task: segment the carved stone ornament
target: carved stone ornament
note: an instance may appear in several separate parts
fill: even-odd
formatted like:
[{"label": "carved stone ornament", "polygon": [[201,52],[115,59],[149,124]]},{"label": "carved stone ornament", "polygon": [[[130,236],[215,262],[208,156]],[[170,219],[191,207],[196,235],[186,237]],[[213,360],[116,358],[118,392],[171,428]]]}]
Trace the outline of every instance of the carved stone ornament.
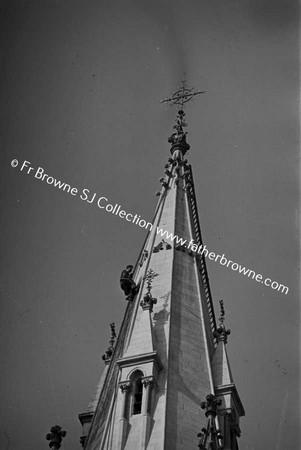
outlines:
[{"label": "carved stone ornament", "polygon": [[151,290],[151,286],[154,278],[158,276],[159,274],[154,271],[153,269],[149,269],[146,274],[143,278],[147,283],[147,286],[148,290]]},{"label": "carved stone ornament", "polygon": [[88,436],[81,436],[80,439],[80,443],[82,447],[84,447],[87,437]]},{"label": "carved stone ornament", "polygon": [[50,431],[51,432],[46,435],[46,440],[48,440],[50,441],[49,446],[51,448],[59,449],[61,446],[62,438],[66,436],[66,431],[62,430],[62,428],[58,425],[54,425],[56,426],[51,427]]},{"label": "carved stone ornament", "polygon": [[206,397],[206,401],[201,403],[201,408],[206,410],[205,414],[208,420],[207,423],[207,428],[202,428],[201,432],[197,435],[200,439],[198,445],[199,449],[202,450],[212,449],[213,450],[222,450],[223,447],[220,442],[223,438],[220,431],[216,427],[215,419],[217,414],[217,406],[221,405],[222,401],[214,395],[210,393]]},{"label": "carved stone ornament", "polygon": [[153,253],[157,253],[162,250],[169,250],[173,247],[163,239],[153,248]]},{"label": "carved stone ornament", "polygon": [[224,329],[226,328],[221,326],[217,328],[215,332],[214,330],[214,337],[216,337],[218,341],[224,341],[226,344],[227,342],[227,336],[231,334],[231,330],[229,329]]},{"label": "carved stone ornament", "polygon": [[205,91],[195,91],[186,87],[184,80],[180,89],[172,94],[169,98],[162,100],[161,103],[167,102],[174,105],[178,105],[179,109],[176,119],[176,123],[173,127],[176,131],[168,138],[168,142],[172,144],[171,151],[172,155],[176,149],[180,149],[183,156],[190,148],[186,141],[186,135],[187,133],[183,131],[183,128],[187,126],[185,119],[184,104],[191,100],[194,96],[205,93]]},{"label": "carved stone ornament", "polygon": [[144,387],[145,388],[150,387],[154,385],[154,380],[152,376],[151,377],[147,377],[142,379],[142,383]]},{"label": "carved stone ornament", "polygon": [[110,345],[109,346],[105,353],[102,355],[102,359],[104,360],[106,364],[109,363],[113,354],[114,350],[115,341],[116,337],[115,324],[113,323],[110,324],[111,334],[111,338],[109,342]]},{"label": "carved stone ornament", "polygon": [[185,245],[183,244],[179,244],[174,248],[179,251],[186,252],[186,250],[187,250]]},{"label": "carved stone ornament", "polygon": [[201,407],[202,409],[206,409],[205,415],[207,416],[209,415],[213,415],[215,418],[217,411],[217,406],[220,406],[222,403],[221,399],[217,399],[213,394],[208,394],[206,397],[206,401],[201,403]]},{"label": "carved stone ornament", "polygon": [[225,312],[223,299],[219,301],[220,305],[220,309],[221,311],[219,319],[220,325],[213,334],[216,339],[217,337],[217,341],[223,341],[226,345],[228,334],[229,336],[231,332],[230,330],[225,328],[224,322],[225,318]]},{"label": "carved stone ornament", "polygon": [[152,295],[150,291],[146,293],[140,303],[140,307],[141,306],[143,310],[149,310],[151,313],[153,310],[153,305],[157,303],[157,299],[152,297]]},{"label": "carved stone ornament", "polygon": [[192,183],[189,181],[185,183],[184,190],[188,190],[191,186],[192,188]]},{"label": "carved stone ornament", "polygon": [[161,177],[159,180],[160,183],[162,184],[163,188],[167,189],[168,188],[168,184],[169,178]]},{"label": "carved stone ornament", "polygon": [[139,262],[139,265],[141,268],[148,257],[149,252],[147,250],[143,250],[143,252],[141,256],[141,258]]},{"label": "carved stone ornament", "polygon": [[125,393],[130,391],[131,389],[131,382],[129,381],[119,382],[119,387],[122,393]]}]

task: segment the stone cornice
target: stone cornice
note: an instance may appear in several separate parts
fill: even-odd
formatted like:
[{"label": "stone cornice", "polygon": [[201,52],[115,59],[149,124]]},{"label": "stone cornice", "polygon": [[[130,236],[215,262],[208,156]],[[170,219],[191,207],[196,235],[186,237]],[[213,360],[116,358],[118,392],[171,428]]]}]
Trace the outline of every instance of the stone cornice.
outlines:
[{"label": "stone cornice", "polygon": [[245,415],[245,411],[240,398],[238,392],[234,383],[230,383],[232,384],[224,385],[220,385],[214,388],[216,396],[228,395],[232,395],[231,396],[235,404],[237,411],[237,412],[240,417]]},{"label": "stone cornice", "polygon": [[78,414],[78,417],[82,425],[85,423],[87,423],[91,422],[94,414],[93,412],[86,412],[84,413]]}]

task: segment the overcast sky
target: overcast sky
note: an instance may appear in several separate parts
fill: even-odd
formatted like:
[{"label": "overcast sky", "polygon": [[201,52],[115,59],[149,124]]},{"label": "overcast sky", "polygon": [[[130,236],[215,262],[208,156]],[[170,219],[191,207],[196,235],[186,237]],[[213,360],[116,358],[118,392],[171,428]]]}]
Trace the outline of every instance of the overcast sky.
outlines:
[{"label": "overcast sky", "polygon": [[[155,195],[169,152],[168,138],[177,111],[158,102],[178,88],[185,72],[188,86],[207,91],[187,105],[189,161],[192,165],[204,244],[211,250],[289,287],[289,293],[285,295],[211,261],[207,263],[215,307],[218,312],[218,300],[224,298],[227,327],[232,329],[227,346],[233,375],[246,412],[241,424],[240,450],[299,450],[299,331],[300,325],[299,290],[299,14],[297,1],[277,0],[102,1],[98,0],[10,0],[1,2],[1,108],[1,325],[1,448],[7,450],[48,449],[45,434],[58,422],[67,432],[62,449],[79,449],[80,425],[76,415],[85,410],[103,369],[102,354],[108,346],[110,322],[114,321],[118,331],[126,306],[118,277],[126,264],[135,262],[146,234],[144,230],[34,177],[34,172],[19,171],[25,159],[35,170],[40,166],[51,176],[81,190],[86,188],[151,222],[157,199]],[[19,161],[19,167],[11,168],[12,158]]]}]

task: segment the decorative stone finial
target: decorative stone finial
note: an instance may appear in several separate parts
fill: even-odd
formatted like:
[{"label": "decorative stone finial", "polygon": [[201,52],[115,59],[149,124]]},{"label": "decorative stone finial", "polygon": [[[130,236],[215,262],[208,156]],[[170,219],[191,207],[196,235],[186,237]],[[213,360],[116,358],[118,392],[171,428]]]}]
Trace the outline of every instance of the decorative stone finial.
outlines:
[{"label": "decorative stone finial", "polygon": [[157,253],[163,250],[169,250],[173,247],[163,239],[153,248],[153,253]]},{"label": "decorative stone finial", "polygon": [[172,144],[171,149],[172,156],[174,154],[175,150],[180,150],[183,156],[190,148],[190,145],[186,142],[186,138],[187,132],[183,132],[183,127],[184,127],[188,126],[184,119],[185,115],[184,111],[183,110],[179,110],[176,119],[176,123],[173,127],[176,131],[172,133],[172,135],[168,138],[168,142]]},{"label": "decorative stone finial", "polygon": [[131,383],[130,381],[119,382],[119,387],[122,393],[129,392],[131,389],[132,388]]},{"label": "decorative stone finial", "polygon": [[168,138],[168,142],[172,144],[171,149],[171,153],[175,158],[181,159],[181,154],[183,157],[190,147],[186,141],[187,132],[182,131],[184,130],[182,129],[188,125],[185,121],[184,104],[191,100],[194,96],[205,93],[207,91],[197,91],[193,92],[193,88],[191,89],[186,88],[185,81],[182,81],[182,85],[180,89],[172,94],[169,98],[162,100],[161,103],[168,102],[174,105],[178,105],[180,107],[176,118],[176,123],[173,127],[176,131]]},{"label": "decorative stone finial", "polygon": [[219,319],[220,325],[216,330],[214,333],[214,337],[216,337],[218,341],[223,341],[226,345],[227,341],[227,336],[230,335],[231,331],[226,329],[224,324],[225,316],[225,312],[223,299],[219,301],[220,305],[220,309],[221,311]]},{"label": "decorative stone finial", "polygon": [[140,307],[141,306],[143,310],[149,310],[151,314],[153,309],[153,305],[157,303],[157,299],[152,297],[151,291],[152,287],[152,282],[155,277],[159,275],[152,270],[154,269],[149,269],[147,273],[143,278],[147,283],[147,292],[144,296],[140,303]]},{"label": "decorative stone finial", "polygon": [[147,292],[144,296],[140,303],[141,306],[143,310],[149,310],[151,313],[153,310],[153,305],[157,303],[157,299],[152,297],[152,296],[151,292]]},{"label": "decorative stone finial", "polygon": [[144,249],[140,259],[139,263],[138,263],[141,268],[148,257],[149,252],[147,251],[149,250]]},{"label": "decorative stone finial", "polygon": [[152,285],[153,279],[159,275],[159,274],[154,271],[153,269],[149,269],[146,274],[143,278],[143,280],[146,280],[147,284],[147,288],[149,292],[152,288]]},{"label": "decorative stone finial", "polygon": [[217,406],[220,406],[222,402],[222,401],[212,394],[208,394],[206,397],[206,401],[201,403],[201,407],[202,409],[206,409],[205,416],[206,414],[206,417],[212,416],[215,417],[217,413]]},{"label": "decorative stone finial", "polygon": [[51,448],[53,448],[57,450],[61,447],[62,438],[66,436],[66,431],[62,430],[62,428],[58,425],[54,425],[56,426],[51,427],[50,431],[51,432],[46,435],[46,440],[50,441],[49,446]]},{"label": "decorative stone finial", "polygon": [[149,377],[145,377],[142,379],[142,383],[145,388],[150,387],[154,385],[154,380],[153,376],[147,376]]},{"label": "decorative stone finial", "polygon": [[113,323],[110,324],[111,334],[111,338],[109,342],[110,345],[109,346],[105,353],[105,354],[102,355],[102,358],[105,362],[107,364],[110,362],[112,355],[114,351],[114,346],[116,337],[115,324]]},{"label": "decorative stone finial", "polygon": [[196,436],[200,437],[198,446],[200,450],[220,450],[223,448],[220,442],[222,438],[220,431],[216,429],[215,418],[217,414],[217,406],[221,405],[222,401],[217,399],[215,395],[209,393],[206,397],[206,401],[201,403],[201,408],[206,410],[205,414],[208,419],[207,428],[202,428],[202,431]]},{"label": "decorative stone finial", "polygon": [[84,447],[87,437],[88,436],[81,436],[80,439],[80,443],[82,447]]}]

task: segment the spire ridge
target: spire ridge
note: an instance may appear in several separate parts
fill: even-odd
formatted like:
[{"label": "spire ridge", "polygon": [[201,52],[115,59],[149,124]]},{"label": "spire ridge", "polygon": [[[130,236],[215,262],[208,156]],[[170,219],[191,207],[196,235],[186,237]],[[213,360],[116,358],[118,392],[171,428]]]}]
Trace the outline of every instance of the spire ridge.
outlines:
[{"label": "spire ridge", "polygon": [[110,362],[112,354],[113,354],[115,341],[116,337],[115,325],[116,324],[112,323],[110,325],[111,334],[111,338],[109,341],[109,346],[105,353],[102,355],[102,359],[104,360],[106,364]]}]

